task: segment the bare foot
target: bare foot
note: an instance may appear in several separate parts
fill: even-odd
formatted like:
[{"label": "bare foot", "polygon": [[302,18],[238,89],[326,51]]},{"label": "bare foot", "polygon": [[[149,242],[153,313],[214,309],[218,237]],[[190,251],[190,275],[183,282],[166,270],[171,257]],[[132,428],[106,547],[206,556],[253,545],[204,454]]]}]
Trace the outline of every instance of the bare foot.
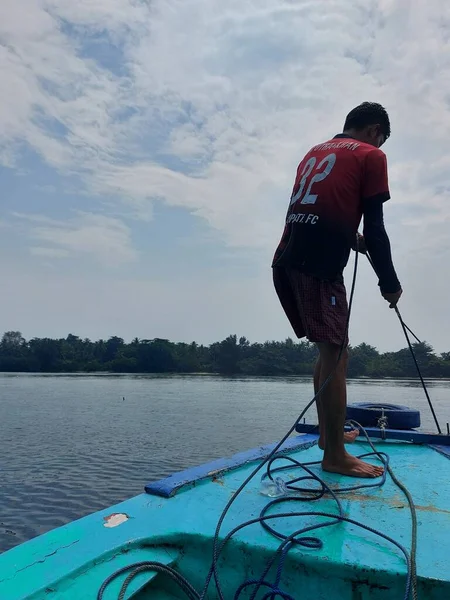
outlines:
[{"label": "bare foot", "polygon": [[322,469],[329,472],[336,473],[353,477],[373,478],[380,477],[384,471],[383,467],[375,466],[365,462],[347,453],[343,457],[335,460],[332,459],[322,460]]},{"label": "bare foot", "polygon": [[[354,429],[349,432],[344,432],[344,443],[353,443],[355,440],[359,435],[359,430],[355,429]],[[318,443],[319,448],[323,450],[324,450],[325,446],[325,442],[323,438],[321,437],[320,436]]]}]

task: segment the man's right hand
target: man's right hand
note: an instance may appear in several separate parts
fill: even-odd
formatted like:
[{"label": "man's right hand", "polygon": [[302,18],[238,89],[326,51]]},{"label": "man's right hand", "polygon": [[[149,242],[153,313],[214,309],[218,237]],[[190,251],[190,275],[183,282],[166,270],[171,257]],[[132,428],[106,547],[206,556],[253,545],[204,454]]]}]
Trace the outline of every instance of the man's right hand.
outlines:
[{"label": "man's right hand", "polygon": [[396,292],[394,293],[384,293],[382,294],[385,300],[390,303],[390,308],[395,308],[403,292],[401,288]]}]

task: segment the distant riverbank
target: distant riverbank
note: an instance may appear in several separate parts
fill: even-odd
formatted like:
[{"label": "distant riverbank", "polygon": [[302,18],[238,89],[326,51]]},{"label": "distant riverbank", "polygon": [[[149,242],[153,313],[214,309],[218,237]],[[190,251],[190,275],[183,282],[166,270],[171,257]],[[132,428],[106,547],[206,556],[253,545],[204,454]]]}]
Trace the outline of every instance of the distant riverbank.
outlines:
[{"label": "distant riverbank", "polygon": [[[232,380],[253,380],[258,381],[279,379],[286,380],[312,381],[313,371],[309,374],[295,375],[270,375],[266,374],[254,375],[239,373],[240,374],[228,375],[211,372],[207,372],[197,373],[193,372],[139,373],[104,371],[94,372],[90,371],[55,372],[25,371],[20,372],[14,371],[0,371],[0,376],[11,377],[31,376],[42,377],[107,377],[128,378],[126,377],[145,378],[212,378]],[[347,377],[348,381],[361,382],[399,382],[403,383],[416,382],[420,381],[417,375],[408,377],[384,377],[352,376]],[[450,382],[450,377],[425,377],[426,382]]]},{"label": "distant riverbank", "polygon": [[[4,334],[0,343],[0,372],[67,373],[99,373],[210,374],[254,376],[311,376],[317,356],[317,346],[306,341],[296,342],[289,338],[283,342],[271,341],[260,343],[252,343],[244,337],[231,336],[207,346],[195,343],[177,343],[164,339],[135,339],[127,344],[122,338],[114,336],[106,340],[91,341],[72,334],[60,339],[38,338],[27,340],[18,332],[11,331]],[[381,353],[374,347],[364,343],[349,349],[350,357],[348,375],[353,378],[413,378],[418,375],[408,347],[394,352]],[[415,343],[414,350],[424,376],[430,378],[450,378],[450,352],[436,354],[428,343]]]}]

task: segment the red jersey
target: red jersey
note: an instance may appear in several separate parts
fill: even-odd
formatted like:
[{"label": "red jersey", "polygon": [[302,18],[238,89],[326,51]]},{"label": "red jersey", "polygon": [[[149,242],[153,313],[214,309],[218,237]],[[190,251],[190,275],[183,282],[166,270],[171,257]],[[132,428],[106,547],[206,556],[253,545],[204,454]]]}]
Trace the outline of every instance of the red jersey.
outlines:
[{"label": "red jersey", "polygon": [[290,266],[324,280],[337,281],[342,280],[342,273],[348,261],[351,248],[355,244],[356,234],[362,217],[364,204],[373,200],[384,202],[390,198],[388,183],[386,156],[380,149],[352,138],[344,134],[340,134],[327,142],[314,146],[306,155],[298,166],[296,178],[287,214],[285,228],[273,260],[272,266]]}]

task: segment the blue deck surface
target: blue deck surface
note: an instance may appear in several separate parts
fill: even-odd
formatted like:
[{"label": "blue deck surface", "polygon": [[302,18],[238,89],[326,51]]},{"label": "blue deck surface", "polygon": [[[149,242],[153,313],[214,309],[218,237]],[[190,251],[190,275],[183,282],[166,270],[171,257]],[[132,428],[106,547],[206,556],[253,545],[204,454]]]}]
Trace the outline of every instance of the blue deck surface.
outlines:
[{"label": "blue deck surface", "polygon": [[[256,463],[246,463],[222,474],[208,464],[200,474],[202,478],[193,485],[194,478],[185,473],[156,486],[169,496],[171,484],[178,493],[168,498],[144,494],[55,530],[28,542],[0,556],[0,598],[7,600],[39,599],[44,598],[72,600],[93,599],[104,578],[123,565],[142,560],[160,560],[163,554],[168,564],[175,559],[182,547],[188,553],[190,540],[205,540],[210,542],[222,509]],[[418,576],[424,590],[430,590],[427,599],[450,599],[450,463],[448,457],[427,447],[400,443],[378,442],[377,448],[389,454],[393,470],[411,492],[416,505],[419,525],[417,563]],[[321,550],[295,549],[295,560],[308,566],[312,572],[345,577],[351,573],[370,574],[383,580],[400,576],[404,581],[406,570],[404,558],[398,550],[385,541],[346,522],[319,531],[316,535],[324,542]],[[346,516],[386,532],[409,549],[411,540],[411,518],[405,497],[389,478],[383,488],[340,494]],[[256,477],[248,486],[234,504],[224,522],[223,535],[243,521],[257,516],[270,499],[260,494],[260,478]],[[245,543],[248,547],[275,550],[280,543],[256,523],[236,534],[236,539]],[[290,454],[303,462],[321,459],[321,453],[317,446],[310,447],[310,438],[305,446],[298,446],[301,439],[293,438]],[[317,517],[296,517],[278,522],[278,529],[287,534],[307,524],[317,522]],[[335,513],[335,506],[331,499],[324,498],[299,509],[286,506],[286,510],[317,510]],[[319,467],[312,467],[332,486],[347,486],[358,481],[321,472]],[[127,517],[123,524],[110,528],[104,527],[112,513],[124,513]],[[359,442],[351,447],[353,453],[360,454],[369,449],[365,443]],[[186,485],[180,488],[182,480]]]}]

